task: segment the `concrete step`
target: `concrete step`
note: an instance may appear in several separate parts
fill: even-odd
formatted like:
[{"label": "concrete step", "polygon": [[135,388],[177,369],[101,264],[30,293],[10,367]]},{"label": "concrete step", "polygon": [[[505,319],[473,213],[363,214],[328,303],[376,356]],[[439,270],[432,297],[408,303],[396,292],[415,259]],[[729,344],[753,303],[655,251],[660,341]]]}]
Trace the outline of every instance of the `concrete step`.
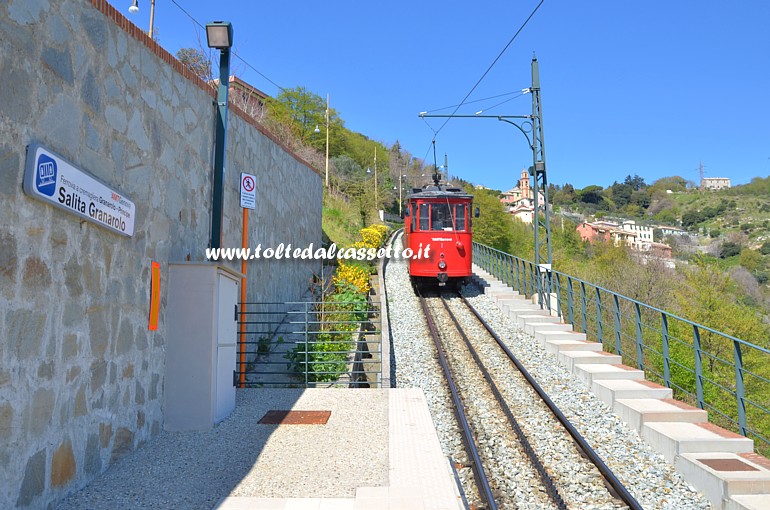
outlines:
[{"label": "concrete step", "polygon": [[497,300],[508,299],[515,295],[513,290],[509,287],[500,288],[492,286],[494,287],[488,287],[484,289],[484,294],[489,296]]},{"label": "concrete step", "polygon": [[536,305],[530,304],[524,301],[507,304],[504,310],[514,322],[518,322],[518,315],[530,315],[537,314],[544,311]]},{"label": "concrete step", "polygon": [[555,323],[561,323],[560,318],[553,316],[549,315],[546,311],[538,309],[535,311],[530,313],[522,314],[518,314],[516,320],[517,324],[523,328],[529,323],[540,323],[544,322]]},{"label": "concrete step", "polygon": [[597,397],[612,408],[616,399],[655,399],[672,398],[673,394],[672,390],[652,382],[644,380],[631,380],[618,379],[614,380],[598,380],[593,382],[591,390]]},{"label": "concrete step", "polygon": [[748,453],[753,451],[753,441],[709,423],[653,422],[645,422],[642,427],[640,435],[653,449],[661,454],[670,462],[674,463],[678,455],[686,453],[723,452],[742,453]]},{"label": "concrete step", "polygon": [[620,364],[622,360],[620,356],[611,354],[604,352],[576,351],[563,351],[558,354],[558,361],[573,373],[574,371],[574,366],[578,364]]},{"label": "concrete step", "polygon": [[585,334],[572,331],[536,331],[534,335],[535,339],[539,342],[541,346],[545,347],[548,341],[555,340],[587,341],[587,338]]},{"label": "concrete step", "polygon": [[498,307],[500,308],[502,312],[508,314],[510,310],[529,310],[534,311],[540,309],[529,304],[528,305],[523,296],[518,295],[514,295],[506,298],[498,299],[497,302]]},{"label": "concrete step", "polygon": [[573,325],[559,322],[530,322],[523,327],[524,331],[529,334],[534,336],[538,332],[550,331],[567,332],[572,332],[572,326]]},{"label": "concrete step", "polygon": [[660,399],[656,398],[635,398],[629,399],[621,398],[615,400],[613,408],[614,413],[633,429],[640,433],[644,422],[672,422],[703,423],[708,421],[707,412],[679,401],[669,398]]},{"label": "concrete step", "polygon": [[620,364],[618,365],[596,364],[577,364],[573,371],[576,376],[584,381],[590,389],[594,381],[603,380],[625,379],[626,380],[644,380],[644,372],[629,366]]},{"label": "concrete step", "polygon": [[753,453],[710,452],[712,453],[683,453],[675,460],[675,468],[695,487],[702,492],[716,508],[749,509],[768,509],[770,502],[770,472],[767,459]]},{"label": "concrete step", "polygon": [[757,495],[738,495],[734,496],[727,501],[724,507],[725,510],[765,510],[770,509],[770,494],[759,494]]},{"label": "concrete step", "polygon": [[596,352],[602,350],[602,345],[596,342],[566,339],[555,339],[544,342],[546,351],[557,355],[560,351],[592,351]]}]

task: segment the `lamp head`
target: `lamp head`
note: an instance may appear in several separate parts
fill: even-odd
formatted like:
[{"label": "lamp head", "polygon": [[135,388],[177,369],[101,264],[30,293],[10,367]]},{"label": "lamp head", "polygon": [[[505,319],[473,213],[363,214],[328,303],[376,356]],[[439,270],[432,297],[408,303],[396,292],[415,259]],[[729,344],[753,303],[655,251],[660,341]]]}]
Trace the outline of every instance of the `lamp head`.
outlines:
[{"label": "lamp head", "polygon": [[317,124],[314,130],[314,133],[320,133],[320,129],[318,125]]},{"label": "lamp head", "polygon": [[138,4],[138,0],[132,0],[132,4],[129,8],[129,13],[134,14],[138,12],[139,10]]},{"label": "lamp head", "polygon": [[233,31],[231,22],[215,21],[206,24],[207,43],[208,47],[221,50],[230,48],[233,44]]}]

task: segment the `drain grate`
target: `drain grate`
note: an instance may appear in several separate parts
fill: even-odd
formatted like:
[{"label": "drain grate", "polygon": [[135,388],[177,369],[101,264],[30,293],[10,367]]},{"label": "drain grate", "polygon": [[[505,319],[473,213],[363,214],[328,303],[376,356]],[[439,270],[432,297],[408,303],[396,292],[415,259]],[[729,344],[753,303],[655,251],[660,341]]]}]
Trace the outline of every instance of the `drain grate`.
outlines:
[{"label": "drain grate", "polygon": [[326,424],[331,414],[331,411],[301,411],[279,410],[270,410],[259,420],[258,424],[283,425],[322,425]]}]

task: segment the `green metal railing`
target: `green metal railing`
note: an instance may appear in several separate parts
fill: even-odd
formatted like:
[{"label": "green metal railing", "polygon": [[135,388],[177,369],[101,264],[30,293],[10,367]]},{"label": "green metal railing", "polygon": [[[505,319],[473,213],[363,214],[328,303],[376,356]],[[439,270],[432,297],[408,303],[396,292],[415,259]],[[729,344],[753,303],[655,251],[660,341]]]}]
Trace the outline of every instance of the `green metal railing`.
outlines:
[{"label": "green metal railing", "polygon": [[573,327],[622,357],[625,363],[644,370],[646,377],[672,389],[676,397],[708,411],[710,421],[755,440],[755,450],[770,454],[770,360],[770,350],[667,312],[566,274],[542,268],[533,263],[478,243],[473,243],[473,262],[525,296],[541,295],[541,307],[550,309]]},{"label": "green metal railing", "polygon": [[235,374],[239,387],[305,387],[328,386],[374,387],[379,385],[382,370],[380,312],[379,307],[369,303],[353,303],[306,301],[302,302],[275,302],[241,303],[239,309],[239,352],[246,352],[243,361],[239,358]]}]

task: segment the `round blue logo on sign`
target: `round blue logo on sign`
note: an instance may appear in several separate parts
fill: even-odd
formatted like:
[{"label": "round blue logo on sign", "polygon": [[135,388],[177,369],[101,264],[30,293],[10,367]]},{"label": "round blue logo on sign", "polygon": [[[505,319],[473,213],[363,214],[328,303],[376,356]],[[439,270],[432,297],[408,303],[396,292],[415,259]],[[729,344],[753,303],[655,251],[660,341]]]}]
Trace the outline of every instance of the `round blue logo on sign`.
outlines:
[{"label": "round blue logo on sign", "polygon": [[37,168],[36,177],[36,187],[38,192],[50,197],[54,196],[57,172],[57,166],[55,160],[44,154],[41,154],[38,159],[36,167]]}]

